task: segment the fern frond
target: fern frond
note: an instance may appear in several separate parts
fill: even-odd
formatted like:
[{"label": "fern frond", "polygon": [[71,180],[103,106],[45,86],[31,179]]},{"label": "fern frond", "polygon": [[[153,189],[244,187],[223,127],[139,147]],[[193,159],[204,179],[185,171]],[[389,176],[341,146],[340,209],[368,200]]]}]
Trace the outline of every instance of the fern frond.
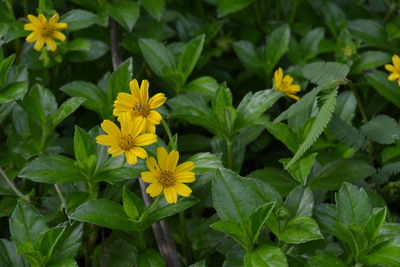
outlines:
[{"label": "fern frond", "polygon": [[361,127],[361,131],[369,138],[374,141],[381,144],[393,144],[396,140],[400,139],[400,126],[395,119],[386,115],[378,115],[369,121]]},{"label": "fern frond", "polygon": [[308,64],[303,67],[303,72],[304,76],[312,82],[316,84],[321,85],[337,80],[345,79],[350,70],[348,66],[341,63],[335,62],[316,62],[314,63]]},{"label": "fern frond", "polygon": [[378,183],[378,184],[382,184],[388,181],[389,177],[396,174],[400,173],[400,162],[395,162],[384,165],[373,177],[374,181]]},{"label": "fern frond", "polygon": [[329,127],[333,134],[338,138],[339,142],[343,143],[348,146],[356,150],[364,149],[367,144],[367,137],[357,129],[351,125],[350,125],[344,121],[338,116],[334,114],[331,121],[329,125]]},{"label": "fern frond", "polygon": [[317,116],[316,116],[310,131],[308,135],[299,148],[293,157],[285,168],[286,169],[290,168],[296,161],[300,159],[309,148],[315,143],[317,139],[322,133],[327,126],[331,119],[336,105],[336,98],[338,91],[337,87],[335,89],[326,95],[321,98],[323,104]]}]

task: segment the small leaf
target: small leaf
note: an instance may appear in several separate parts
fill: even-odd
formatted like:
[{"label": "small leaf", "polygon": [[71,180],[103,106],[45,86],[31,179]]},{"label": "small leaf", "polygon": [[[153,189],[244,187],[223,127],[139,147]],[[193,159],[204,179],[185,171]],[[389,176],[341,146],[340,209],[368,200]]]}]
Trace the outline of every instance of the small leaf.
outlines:
[{"label": "small leaf", "polygon": [[372,70],[367,72],[366,73],[365,71],[364,76],[369,84],[381,95],[389,101],[396,105],[396,106],[400,108],[400,91],[397,82],[391,81],[390,82],[387,78],[389,74],[382,71],[376,70]]},{"label": "small leaf", "polygon": [[288,265],[286,257],[280,248],[273,246],[267,245],[263,245],[252,251],[247,252],[244,258],[244,266],[247,267],[286,267],[290,265]]},{"label": "small leaf", "polygon": [[60,123],[77,109],[78,109],[80,105],[86,101],[86,99],[81,97],[72,97],[65,101],[59,108],[51,117],[52,121],[54,127],[58,125]]},{"label": "small leaf", "polygon": [[314,199],[313,194],[310,188],[300,185],[293,189],[288,196],[285,201],[285,205],[287,209],[288,209],[290,213],[290,217],[289,218],[300,216],[306,216],[311,217],[313,212],[314,204]]},{"label": "small leaf", "polygon": [[254,0],[217,0],[217,4],[218,10],[217,8],[218,16],[218,17],[222,17],[228,15],[228,14],[236,12],[244,8],[252,2]]},{"label": "small leaf", "polygon": [[106,12],[108,12],[111,16],[114,19],[122,26],[130,32],[133,28],[137,21],[139,17],[139,12],[140,10],[138,5],[136,2],[125,0],[117,0],[119,1],[114,1],[111,3],[106,2],[105,9],[106,7]]},{"label": "small leaf", "polygon": [[74,141],[74,153],[75,157],[78,162],[86,162],[86,161],[90,156],[91,155],[96,153],[96,146],[94,141],[91,137],[86,131],[81,128],[77,126],[75,126]]},{"label": "small leaf", "polygon": [[394,266],[400,266],[400,237],[398,236],[393,239],[388,240],[381,243],[376,246],[370,251],[368,255],[362,258],[362,262],[369,265],[373,265]]},{"label": "small leaf", "polygon": [[203,34],[196,37],[186,44],[186,45],[183,50],[178,59],[177,66],[178,71],[180,71],[186,79],[187,79],[193,70],[197,62],[203,48],[205,37],[206,36]]},{"label": "small leaf", "polygon": [[250,235],[251,241],[253,245],[257,243],[258,242],[258,238],[263,227],[266,222],[271,214],[275,206],[275,202],[270,202],[264,204],[259,207],[251,214],[250,219]]},{"label": "small leaf", "polygon": [[186,84],[184,89],[182,90],[186,92],[190,92],[201,93],[207,95],[214,96],[216,92],[220,86],[219,85],[215,79],[209,76],[204,76],[195,79]]},{"label": "small leaf", "polygon": [[363,72],[362,71],[379,67],[390,62],[391,58],[389,54],[379,51],[366,51],[368,52],[361,53],[355,61],[353,66],[352,67],[351,72],[355,74],[359,74]]},{"label": "small leaf", "polygon": [[160,21],[163,13],[165,9],[165,0],[140,0],[141,3],[148,13],[158,21]]},{"label": "small leaf", "polygon": [[183,211],[191,207],[199,202],[200,201],[196,198],[191,196],[187,197],[183,197],[179,199],[177,203],[173,204],[171,204],[167,203],[164,199],[159,201],[157,205],[154,208],[146,210],[148,221],[152,223],[156,222],[162,219]]},{"label": "small leaf", "polygon": [[210,227],[214,229],[215,230],[225,233],[239,243],[243,248],[248,250],[252,248],[252,242],[250,238],[246,232],[239,223],[233,221],[227,220],[220,220],[210,225]]},{"label": "small leaf", "polygon": [[385,220],[387,212],[387,208],[385,207],[383,208],[376,208],[372,210],[372,214],[368,220],[365,225],[365,231],[368,239],[373,242],[378,234],[381,228],[385,222]]},{"label": "small leaf", "polygon": [[309,155],[305,157],[304,157],[297,162],[295,163],[289,168],[286,167],[287,165],[290,161],[290,159],[281,159],[280,162],[282,162],[287,170],[292,176],[292,177],[300,183],[304,185],[305,185],[308,177],[314,164],[317,153],[313,153]]},{"label": "small leaf", "polygon": [[291,32],[288,24],[284,24],[274,29],[274,30],[267,39],[265,51],[265,62],[268,72],[271,73],[274,68],[284,54],[288,51],[289,47],[290,36]]},{"label": "small leaf", "polygon": [[141,200],[135,194],[131,192],[124,186],[122,191],[122,195],[123,207],[125,212],[128,216],[130,218],[135,220],[142,214],[144,210],[144,206]]},{"label": "small leaf", "polygon": [[131,81],[132,71],[132,58],[129,58],[118,66],[118,67],[111,75],[108,81],[107,88],[107,93],[108,101],[111,108],[112,106],[111,102],[112,103],[116,98],[119,92],[129,92],[129,82]]},{"label": "small leaf", "polygon": [[292,244],[299,244],[307,242],[312,240],[323,239],[323,237],[319,229],[317,222],[310,217],[302,216],[300,217],[295,217],[289,221],[286,225],[284,229],[278,236],[279,239],[285,242]]},{"label": "small leaf", "polygon": [[160,254],[156,251],[152,249],[146,249],[146,250],[140,253],[138,253],[136,261],[136,266],[139,267],[165,267],[165,264],[163,259]]},{"label": "small leaf", "polygon": [[8,77],[8,73],[10,70],[15,58],[15,54],[13,54],[8,57],[4,59],[0,62],[0,89],[4,85]]},{"label": "small leaf", "polygon": [[7,103],[11,101],[22,99],[25,95],[28,89],[28,83],[26,82],[17,82],[9,84],[2,89],[1,88],[0,95],[0,104]]},{"label": "small leaf", "polygon": [[97,15],[91,12],[85,10],[79,9],[73,9],[63,15],[60,20],[62,22],[68,23],[68,26],[67,31],[75,31],[90,27],[92,25],[96,23],[98,19]]},{"label": "small leaf", "polygon": [[12,242],[5,239],[0,239],[0,262],[5,265],[3,266],[5,267],[9,266],[22,267],[28,267],[28,264],[27,264],[22,256],[17,254],[17,249],[16,245]]}]

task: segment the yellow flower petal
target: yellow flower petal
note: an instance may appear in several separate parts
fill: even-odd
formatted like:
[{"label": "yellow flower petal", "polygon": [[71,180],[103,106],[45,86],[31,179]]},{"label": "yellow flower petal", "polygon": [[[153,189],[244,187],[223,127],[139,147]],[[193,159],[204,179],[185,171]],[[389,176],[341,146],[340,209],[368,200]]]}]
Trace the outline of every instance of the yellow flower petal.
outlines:
[{"label": "yellow flower petal", "polygon": [[140,147],[135,147],[131,149],[131,153],[132,152],[138,157],[142,159],[143,159],[147,158],[148,154],[147,154],[146,150]]},{"label": "yellow flower petal", "polygon": [[184,172],[189,172],[194,170],[195,168],[195,166],[193,162],[189,161],[178,165],[175,170],[175,173]]},{"label": "yellow flower petal", "polygon": [[157,94],[150,98],[149,102],[148,102],[150,109],[154,109],[159,107],[165,103],[167,99],[163,93],[157,93]]},{"label": "yellow flower petal", "polygon": [[144,130],[144,132],[149,133],[154,133],[156,132],[156,128],[154,124],[151,123],[147,120],[146,126]]},{"label": "yellow flower petal", "polygon": [[44,39],[38,39],[35,44],[34,47],[35,50],[40,51],[43,47],[45,43]]},{"label": "yellow flower petal", "polygon": [[169,154],[167,162],[167,168],[166,170],[174,171],[177,165],[179,158],[179,153],[176,151],[174,150],[169,153]]},{"label": "yellow flower petal", "polygon": [[32,24],[39,24],[40,22],[39,18],[33,15],[30,14],[27,16],[29,21],[31,21]]},{"label": "yellow flower petal", "polygon": [[124,151],[121,148],[113,146],[114,147],[111,147],[108,149],[108,153],[112,155],[113,157],[121,155]]},{"label": "yellow flower petal", "polygon": [[385,67],[385,69],[391,72],[395,72],[396,70],[396,69],[393,65],[389,64],[386,64]]},{"label": "yellow flower petal", "polygon": [[160,168],[157,162],[154,157],[149,157],[146,161],[147,166],[149,170],[149,171],[153,173],[153,175],[158,176],[160,172]]},{"label": "yellow flower petal", "polygon": [[100,135],[96,137],[96,142],[99,144],[107,146],[118,146],[118,141],[114,136],[106,135]]},{"label": "yellow flower petal", "polygon": [[63,30],[68,28],[68,24],[67,23],[59,22],[60,23],[55,23],[53,26],[55,30]]},{"label": "yellow flower petal", "polygon": [[138,81],[135,79],[130,82],[130,89],[131,93],[136,99],[140,100],[139,88]]},{"label": "yellow flower petal", "polygon": [[117,125],[111,121],[109,120],[104,120],[102,124],[101,122],[101,127],[108,135],[113,136],[117,138],[119,138],[121,136],[121,132]]},{"label": "yellow flower petal", "polygon": [[28,23],[24,25],[24,30],[29,31],[35,31],[37,29],[35,25],[31,23]]},{"label": "yellow flower petal", "polygon": [[54,31],[53,35],[51,36],[54,38],[63,42],[64,40],[65,42],[66,36],[64,34],[58,31]]},{"label": "yellow flower petal", "polygon": [[155,183],[157,182],[157,178],[152,172],[148,171],[144,172],[141,173],[141,178],[144,182],[151,183]]},{"label": "yellow flower petal", "polygon": [[140,88],[140,99],[142,103],[146,103],[148,102],[149,94],[148,89],[149,91],[149,82],[146,80],[142,80],[142,82]]},{"label": "yellow flower petal", "polygon": [[159,183],[153,183],[147,187],[146,192],[146,193],[150,194],[151,197],[154,197],[158,195],[162,192],[163,188]]},{"label": "yellow flower petal", "polygon": [[163,147],[158,147],[157,150],[157,157],[158,163],[162,171],[163,170],[167,170],[168,162],[168,155],[167,150]]},{"label": "yellow flower petal", "polygon": [[125,156],[128,163],[129,164],[133,165],[137,163],[137,157],[131,150],[129,151],[125,151]]},{"label": "yellow flower petal", "polygon": [[46,40],[46,44],[47,46],[51,51],[55,51],[57,47],[57,45],[55,41],[53,40],[55,39],[50,39],[50,38]]},{"label": "yellow flower petal", "polygon": [[136,146],[144,146],[152,144],[157,142],[157,135],[153,134],[143,134],[138,136],[137,136],[134,141]]},{"label": "yellow flower petal", "polygon": [[159,112],[152,110],[150,110],[148,116],[147,115],[147,120],[152,124],[156,125],[160,124],[160,123],[162,119],[161,114],[160,116]]},{"label": "yellow flower petal", "polygon": [[180,183],[178,183],[173,186],[177,194],[178,194],[185,197],[189,196],[192,192],[192,190],[187,185]]},{"label": "yellow flower petal", "polygon": [[27,42],[33,42],[38,39],[37,33],[35,32],[33,32],[27,36],[26,39]]},{"label": "yellow flower petal", "polygon": [[175,172],[174,176],[177,182],[184,183],[190,183],[195,181],[195,173],[193,172],[181,172],[177,173]]},{"label": "yellow flower petal", "polygon": [[392,57],[392,61],[394,65],[394,66],[396,69],[400,69],[400,59],[398,55],[393,55]]},{"label": "yellow flower petal", "polygon": [[174,188],[172,187],[168,187],[164,188],[164,194],[165,198],[168,203],[172,204],[177,202],[177,195]]},{"label": "yellow flower petal", "polygon": [[60,17],[58,13],[54,14],[49,20],[49,23],[54,24],[58,22]]},{"label": "yellow flower petal", "polygon": [[388,76],[388,80],[393,81],[400,78],[400,75],[395,73],[393,73]]}]

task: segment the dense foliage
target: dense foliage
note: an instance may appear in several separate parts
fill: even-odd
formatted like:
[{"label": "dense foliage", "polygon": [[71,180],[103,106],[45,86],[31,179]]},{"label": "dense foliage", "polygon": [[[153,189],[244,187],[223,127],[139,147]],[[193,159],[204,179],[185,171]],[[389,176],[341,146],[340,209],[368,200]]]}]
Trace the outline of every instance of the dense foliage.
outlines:
[{"label": "dense foliage", "polygon": [[400,228],[399,219],[400,181],[400,126],[398,119],[400,104],[400,33],[399,2],[395,0],[292,0],[43,0],[33,1],[0,0],[0,266],[33,267],[114,266],[190,266],[194,267],[217,266],[274,266],[400,266]]}]

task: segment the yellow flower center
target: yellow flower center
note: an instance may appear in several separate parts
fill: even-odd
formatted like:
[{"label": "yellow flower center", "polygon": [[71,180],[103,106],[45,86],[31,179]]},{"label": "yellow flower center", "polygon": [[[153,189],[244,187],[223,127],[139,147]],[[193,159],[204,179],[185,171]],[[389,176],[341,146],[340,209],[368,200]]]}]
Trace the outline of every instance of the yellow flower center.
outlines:
[{"label": "yellow flower center", "polygon": [[52,37],[52,36],[54,32],[54,30],[52,26],[48,24],[44,24],[42,27],[41,32],[42,37],[47,38]]},{"label": "yellow flower center", "polygon": [[137,103],[133,108],[131,112],[133,117],[139,117],[137,116],[147,117],[149,115],[150,109],[147,104]]},{"label": "yellow flower center", "polygon": [[158,178],[158,182],[164,187],[168,187],[173,185],[175,184],[175,180],[174,176],[172,172],[167,170],[164,170],[163,172],[162,170]]},{"label": "yellow flower center", "polygon": [[123,135],[121,136],[119,144],[121,149],[127,151],[133,148],[135,145],[133,136],[130,134],[126,135]]}]

